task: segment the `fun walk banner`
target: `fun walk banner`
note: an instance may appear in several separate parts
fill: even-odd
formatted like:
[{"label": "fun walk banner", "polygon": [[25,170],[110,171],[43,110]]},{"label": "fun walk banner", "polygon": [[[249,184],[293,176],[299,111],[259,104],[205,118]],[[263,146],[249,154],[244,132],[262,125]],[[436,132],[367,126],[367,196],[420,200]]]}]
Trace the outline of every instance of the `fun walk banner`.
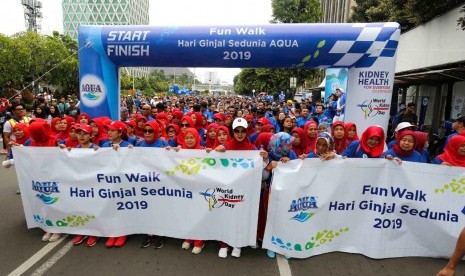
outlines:
[{"label": "fun walk banner", "polygon": [[121,148],[116,151],[110,148],[101,148],[96,151],[87,149],[73,149],[14,147],[15,164],[28,228],[38,227],[50,232],[89,235],[108,237],[142,233],[180,238],[206,240],[219,240],[236,247],[255,245],[259,202],[263,162],[257,151],[230,151],[226,153],[208,152],[196,150],[181,150],[177,152],[154,148]]},{"label": "fun walk banner", "polygon": [[463,168],[405,162],[401,165],[384,159],[342,159],[323,162],[317,159],[293,160],[278,166],[274,173],[268,211],[267,224],[263,246],[276,252],[295,258],[305,258],[329,252],[338,251],[362,254],[372,258],[383,258],[408,256],[447,257],[452,253],[457,237],[464,226],[465,210],[465,172]]}]

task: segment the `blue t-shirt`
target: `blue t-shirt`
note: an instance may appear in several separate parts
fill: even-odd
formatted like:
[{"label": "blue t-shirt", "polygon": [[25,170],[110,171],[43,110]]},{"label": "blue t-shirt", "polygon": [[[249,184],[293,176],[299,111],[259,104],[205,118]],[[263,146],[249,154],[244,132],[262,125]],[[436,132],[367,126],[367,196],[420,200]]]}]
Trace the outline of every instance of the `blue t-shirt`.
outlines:
[{"label": "blue t-shirt", "polygon": [[151,143],[148,143],[144,140],[139,141],[137,145],[135,146],[140,147],[157,147],[162,148],[168,146],[168,145],[167,141],[161,138],[158,138],[158,139]]},{"label": "blue t-shirt", "polygon": [[397,155],[395,151],[391,149],[389,149],[381,156],[384,157],[388,155],[390,155],[393,157],[397,157],[403,161],[416,162],[423,163],[427,163],[426,159],[418,152],[417,151],[413,151],[413,152],[411,155],[407,156],[406,157]]},{"label": "blue t-shirt", "polygon": [[[128,141],[122,140],[121,141],[119,144],[120,147],[127,147],[131,145]],[[110,141],[109,141],[105,143],[101,146],[104,147],[112,147],[113,143]]]},{"label": "blue t-shirt", "polygon": [[360,141],[358,140],[354,140],[356,141],[351,142],[347,148],[340,154],[343,156],[345,156],[351,158],[380,158],[378,157],[371,157],[368,153],[364,151],[360,144]]}]

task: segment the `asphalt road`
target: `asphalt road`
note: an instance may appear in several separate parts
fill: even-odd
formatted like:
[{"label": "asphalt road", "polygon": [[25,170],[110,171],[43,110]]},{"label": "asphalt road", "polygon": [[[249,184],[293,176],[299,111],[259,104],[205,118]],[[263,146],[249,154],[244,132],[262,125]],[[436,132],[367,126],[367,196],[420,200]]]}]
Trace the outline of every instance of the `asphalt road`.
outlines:
[{"label": "asphalt road", "polygon": [[[123,248],[106,249],[102,238],[93,248],[88,248],[83,245],[73,247],[70,236],[57,243],[45,243],[41,241],[42,229],[27,229],[21,199],[16,193],[18,186],[14,167],[7,169],[0,166],[0,238],[0,275],[8,275],[14,271],[19,275],[135,275],[265,275],[270,276],[287,275],[301,276],[314,275],[375,275],[379,276],[398,275],[433,275],[446,264],[447,260],[430,258],[398,258],[375,260],[358,254],[330,253],[302,260],[293,259],[287,260],[283,258],[273,259],[267,258],[264,250],[248,248],[244,249],[241,258],[220,259],[217,255],[218,249],[216,242],[208,242],[202,254],[196,255],[181,249],[182,240],[168,239],[163,248],[156,250],[151,247],[142,250],[139,245],[144,236],[138,235],[131,236]],[[465,275],[465,263],[461,262],[456,275]]]}]

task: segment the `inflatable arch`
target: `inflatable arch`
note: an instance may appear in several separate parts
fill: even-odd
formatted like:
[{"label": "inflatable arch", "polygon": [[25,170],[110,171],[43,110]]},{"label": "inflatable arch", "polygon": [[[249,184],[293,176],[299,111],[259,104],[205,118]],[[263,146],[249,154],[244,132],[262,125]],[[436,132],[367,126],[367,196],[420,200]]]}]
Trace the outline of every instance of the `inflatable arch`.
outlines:
[{"label": "inflatable arch", "polygon": [[242,26],[178,26],[174,27],[142,26],[96,26],[84,25],[79,27],[79,62],[81,109],[92,117],[103,116],[119,119],[119,67],[155,66],[166,67],[208,67],[233,68],[348,68],[345,120],[356,123],[360,131],[371,125],[380,125],[386,128],[388,123],[395,69],[395,60],[400,32],[399,23],[356,23],[354,24],[278,24]]}]

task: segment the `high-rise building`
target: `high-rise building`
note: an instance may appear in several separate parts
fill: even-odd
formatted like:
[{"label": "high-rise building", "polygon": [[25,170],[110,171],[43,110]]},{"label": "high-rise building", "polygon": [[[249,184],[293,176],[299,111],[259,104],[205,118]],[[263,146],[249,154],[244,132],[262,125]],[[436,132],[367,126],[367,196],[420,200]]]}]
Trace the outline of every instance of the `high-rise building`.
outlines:
[{"label": "high-rise building", "polygon": [[63,15],[64,33],[69,35],[75,39],[77,39],[78,26],[82,24],[85,25],[149,25],[149,0],[63,0]]},{"label": "high-rise building", "polygon": [[[77,41],[79,25],[149,25],[149,0],[63,0],[63,17],[64,33],[69,35]],[[149,74],[150,69],[145,67],[140,67],[136,68],[129,68],[129,74],[133,76],[145,76]]]}]

